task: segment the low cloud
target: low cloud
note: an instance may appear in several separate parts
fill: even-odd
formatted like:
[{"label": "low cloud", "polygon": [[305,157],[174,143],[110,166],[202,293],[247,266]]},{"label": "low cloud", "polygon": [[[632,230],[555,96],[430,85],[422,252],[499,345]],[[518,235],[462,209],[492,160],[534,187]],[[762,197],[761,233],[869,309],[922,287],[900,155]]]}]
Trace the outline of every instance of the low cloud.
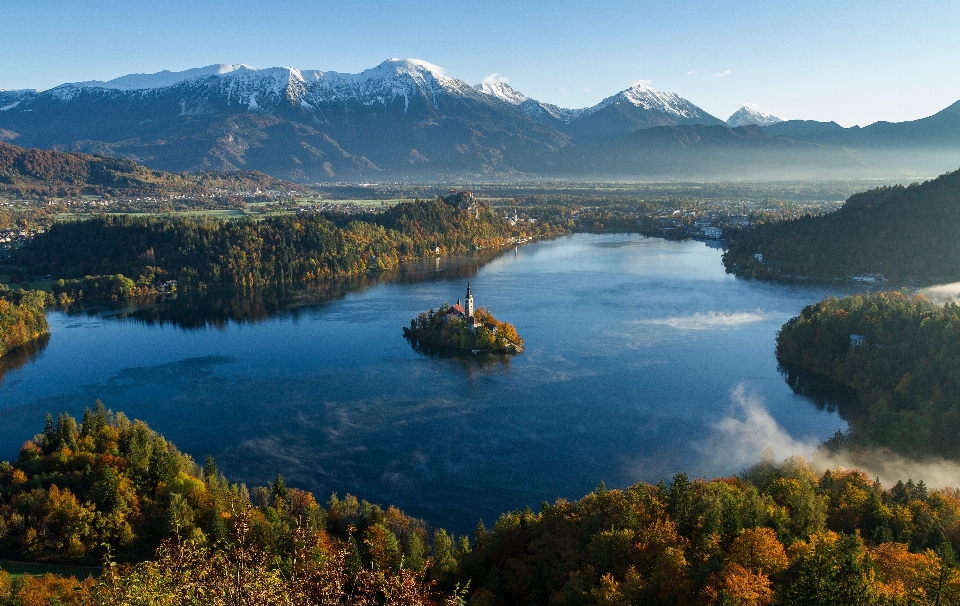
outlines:
[{"label": "low cloud", "polygon": [[745,469],[760,461],[765,450],[769,448],[779,460],[795,455],[809,456],[820,445],[818,440],[796,440],[770,415],[762,399],[748,392],[744,385],[737,385],[731,392],[731,412],[714,425],[711,437],[706,441],[703,453],[707,468],[721,474]]},{"label": "low cloud", "polygon": [[641,322],[644,324],[663,325],[680,330],[703,330],[715,328],[733,327],[763,321],[765,317],[762,311],[758,310],[754,312],[716,312],[698,313],[691,316],[679,316],[648,320]]},{"label": "low cloud", "polygon": [[494,84],[503,83],[509,83],[508,78],[503,76],[496,72],[494,72],[483,78],[482,83],[490,85]]},{"label": "low cloud", "polygon": [[947,487],[954,488],[960,486],[960,464],[941,458],[918,461],[911,460],[886,449],[873,449],[834,453],[819,452],[814,460],[814,466],[819,472],[828,469],[861,469],[872,479],[879,479],[882,485],[889,489],[899,481],[911,480],[924,482],[928,488],[934,489]]},{"label": "low cloud", "polygon": [[732,470],[745,470],[762,460],[765,449],[770,448],[776,460],[784,460],[795,455],[810,459],[811,467],[819,474],[826,470],[859,469],[872,479],[879,479],[882,485],[888,489],[900,481],[923,481],[929,489],[960,487],[960,463],[940,458],[918,461],[907,458],[888,449],[860,449],[831,453],[820,447],[820,441],[816,439],[795,439],[770,415],[762,399],[748,392],[742,384],[731,390],[731,412],[714,425],[711,436],[705,441],[702,452],[705,470],[715,475],[728,474]]},{"label": "low cloud", "polygon": [[725,70],[725,71],[711,75],[711,78],[715,78],[724,77],[728,76],[732,74],[732,70]]},{"label": "low cloud", "polygon": [[932,286],[920,289],[919,293],[927,297],[932,302],[939,305],[960,300],[960,282]]}]

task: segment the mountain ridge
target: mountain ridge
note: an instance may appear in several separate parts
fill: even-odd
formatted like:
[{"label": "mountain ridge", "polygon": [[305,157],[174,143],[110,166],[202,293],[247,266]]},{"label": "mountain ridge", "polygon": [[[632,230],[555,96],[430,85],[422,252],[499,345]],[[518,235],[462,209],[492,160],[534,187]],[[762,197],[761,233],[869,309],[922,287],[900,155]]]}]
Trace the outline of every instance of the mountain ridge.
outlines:
[{"label": "mountain ridge", "polygon": [[[0,139],[27,147],[118,156],[166,171],[259,170],[279,178],[302,182],[366,179],[442,180],[464,178],[568,178],[584,173],[583,166],[596,167],[596,177],[638,178],[645,173],[690,177],[689,168],[700,162],[717,170],[730,170],[730,178],[749,178],[741,160],[763,168],[764,175],[810,173],[787,163],[801,159],[813,166],[826,166],[831,174],[853,177],[937,174],[955,163],[952,156],[960,152],[960,103],[921,121],[845,129],[833,123],[789,121],[762,127],[768,138],[712,130],[694,136],[680,127],[700,125],[734,130],[740,127],[728,124],[677,94],[637,83],[589,108],[568,109],[531,99],[500,78],[473,86],[424,60],[390,59],[357,74],[289,68],[255,68],[242,64],[221,64],[177,72],[126,75],[106,82],[94,81],[64,84],[45,91],[0,91]],[[637,140],[645,141],[640,162],[620,157]],[[846,173],[821,160],[840,155]],[[675,129],[671,136],[636,132],[660,128]],[[760,149],[743,158],[746,139]],[[769,161],[762,161],[764,147],[776,151]],[[686,169],[662,172],[671,162]],[[635,167],[625,175],[612,166]],[[667,147],[650,146],[659,137]],[[918,148],[904,155],[904,144]]]}]

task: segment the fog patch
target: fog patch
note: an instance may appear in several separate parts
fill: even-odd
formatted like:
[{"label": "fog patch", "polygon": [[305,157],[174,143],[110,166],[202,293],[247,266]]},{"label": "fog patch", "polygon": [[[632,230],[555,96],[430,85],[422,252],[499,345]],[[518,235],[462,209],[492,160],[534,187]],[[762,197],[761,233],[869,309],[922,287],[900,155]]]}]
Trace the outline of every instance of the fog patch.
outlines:
[{"label": "fog patch", "polygon": [[718,328],[730,328],[763,321],[766,317],[760,309],[754,312],[718,312],[712,311],[705,313],[698,313],[691,316],[679,316],[641,321],[642,324],[667,326],[680,330],[704,330]]},{"label": "fog patch", "polygon": [[888,489],[900,481],[923,481],[929,489],[960,487],[960,463],[940,458],[916,461],[887,449],[856,449],[830,452],[816,439],[795,439],[769,413],[762,399],[751,393],[741,383],[731,391],[731,412],[713,426],[712,432],[702,448],[704,474],[708,477],[743,472],[762,460],[766,449],[770,449],[776,461],[799,455],[809,460],[812,468],[821,474],[827,470],[857,469],[866,473],[870,479],[877,479]]},{"label": "fog patch", "polygon": [[923,295],[934,304],[941,305],[952,302],[956,302],[960,301],[960,282],[945,284],[926,287],[919,290],[919,294]]},{"label": "fog patch", "polygon": [[711,434],[705,442],[703,449],[703,460],[704,470],[717,475],[727,475],[741,472],[760,461],[765,450],[770,449],[778,460],[795,455],[808,456],[817,450],[819,440],[796,440],[770,415],[761,397],[750,394],[742,384],[735,386],[731,392],[731,412],[713,426]]},{"label": "fog patch", "polygon": [[922,481],[931,489],[960,487],[960,463],[940,458],[917,461],[904,457],[885,448],[865,450],[860,449],[831,453],[822,449],[818,452],[813,461],[814,468],[821,472],[827,469],[858,469],[863,471],[872,479],[879,479],[882,485],[888,489],[898,482],[907,480]]}]

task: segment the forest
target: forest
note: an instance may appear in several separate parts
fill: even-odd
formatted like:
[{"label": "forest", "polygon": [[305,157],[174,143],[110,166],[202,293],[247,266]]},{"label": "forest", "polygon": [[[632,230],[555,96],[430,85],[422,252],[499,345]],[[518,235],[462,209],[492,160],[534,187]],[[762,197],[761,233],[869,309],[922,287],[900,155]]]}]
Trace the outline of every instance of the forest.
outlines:
[{"label": "forest", "polygon": [[829,297],[818,303],[804,308],[800,315],[788,321],[778,333],[776,351],[778,361],[786,368],[801,369],[851,388],[853,400],[839,410],[850,426],[847,442],[853,447],[885,447],[908,456],[920,458],[938,456],[960,461],[960,305],[949,303],[943,306],[933,305],[921,295],[912,297],[899,291],[860,294],[840,299]]},{"label": "forest", "polygon": [[274,189],[309,191],[306,187],[253,171],[182,173],[172,173],[153,170],[127,159],[113,157],[23,148],[0,141],[0,193],[23,197],[54,196],[102,195],[151,196],[177,194],[195,194],[241,190]]},{"label": "forest", "polygon": [[844,604],[960,605],[960,575],[955,554],[960,545],[960,489],[930,490],[921,482],[906,481],[886,488],[857,470],[815,471],[801,458],[777,462],[769,455],[737,477],[692,480],[682,473],[656,484],[641,482],[623,489],[598,488],[577,501],[560,500],[504,513],[490,529],[480,520],[472,538],[454,537],[392,507],[382,508],[349,495],[320,504],[312,494],[287,486],[280,475],[268,485],[251,488],[228,482],[211,457],[201,466],[141,422],[110,411],[99,402],[78,421],[68,415],[48,416],[41,434],[24,444],[16,462],[0,462],[0,556],[37,561],[106,563],[98,578],[14,577],[0,571],[0,604],[119,605],[227,604],[528,605],[727,604],[758,605]]},{"label": "forest", "polygon": [[404,327],[404,336],[418,349],[427,352],[446,350],[479,351],[490,353],[518,353],[523,351],[524,342],[513,325],[497,320],[485,307],[475,310],[474,317],[478,324],[475,328],[468,325],[466,320],[450,315],[451,308],[449,304],[444,304],[437,311],[431,310],[419,314],[417,318],[412,319],[409,328]]},{"label": "forest", "polygon": [[44,309],[46,293],[34,290],[29,291],[18,289],[12,290],[0,284],[0,357],[26,346],[49,332],[49,328]]},{"label": "forest", "polygon": [[[11,263],[19,268],[17,276],[48,275],[65,280],[56,287],[71,296],[93,291],[119,297],[174,280],[180,290],[215,284],[237,287],[253,287],[304,282],[396,267],[400,262],[428,256],[499,248],[519,237],[552,235],[563,230],[547,222],[515,227],[478,202],[475,211],[439,199],[404,202],[383,213],[365,216],[363,221],[315,214],[281,215],[258,220],[247,218],[226,221],[209,218],[109,216],[82,221],[58,223],[11,253]],[[91,284],[89,277],[111,277]],[[87,286],[69,280],[87,280]]]},{"label": "forest", "polygon": [[886,186],[855,194],[836,212],[820,216],[810,216],[758,226],[733,238],[723,260],[727,270],[738,275],[764,279],[803,277],[827,279],[872,275],[898,281],[951,282],[960,279],[960,241],[955,237],[960,230],[960,175],[958,170],[921,184]]}]

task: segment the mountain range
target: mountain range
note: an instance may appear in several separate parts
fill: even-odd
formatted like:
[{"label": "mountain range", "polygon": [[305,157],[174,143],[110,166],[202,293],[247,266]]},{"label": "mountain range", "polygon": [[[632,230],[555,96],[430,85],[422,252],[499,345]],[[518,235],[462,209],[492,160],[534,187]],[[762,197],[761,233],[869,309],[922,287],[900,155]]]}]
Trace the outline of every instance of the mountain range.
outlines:
[{"label": "mountain range", "polygon": [[217,65],[183,71],[128,75],[113,80],[64,84],[45,91],[0,91],[0,139],[20,146],[123,157],[165,171],[255,170],[293,181],[505,179],[548,178],[585,179],[887,177],[936,174],[960,165],[960,102],[931,117],[916,121],[845,128],[833,123],[781,120],[745,106],[725,122],[676,94],[638,83],[586,109],[566,109],[530,98],[501,81],[472,85],[447,75],[436,65],[413,59],[391,59],[358,74],[284,68],[257,69],[244,65]]}]

